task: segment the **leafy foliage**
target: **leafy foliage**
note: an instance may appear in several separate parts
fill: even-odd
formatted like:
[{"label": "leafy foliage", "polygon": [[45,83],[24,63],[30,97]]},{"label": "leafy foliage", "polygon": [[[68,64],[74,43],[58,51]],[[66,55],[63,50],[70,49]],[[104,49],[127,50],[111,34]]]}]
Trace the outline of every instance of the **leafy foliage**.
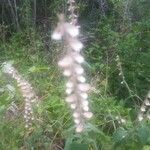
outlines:
[{"label": "leafy foliage", "polygon": [[[30,81],[39,97],[40,101],[39,107],[34,110],[37,118],[33,127],[28,131],[24,130],[23,113],[23,99],[15,82],[6,75],[0,71],[0,149],[4,150],[28,149],[59,150],[63,149],[67,150],[72,149],[109,150],[113,149],[118,150],[150,150],[150,123],[148,119],[141,122],[136,121],[139,108],[150,87],[150,70],[149,59],[150,61],[149,41],[150,35],[149,4],[149,0],[134,0],[130,1],[120,0],[83,0],[77,1],[80,15],[79,20],[84,37],[81,37],[86,46],[84,52],[87,63],[85,63],[86,72],[93,89],[90,99],[90,103],[94,117],[86,127],[86,132],[80,135],[74,133],[73,121],[71,118],[70,111],[64,101],[65,96],[64,91],[64,81],[56,65],[57,60],[65,52],[61,51],[61,45],[57,45],[51,41],[50,37],[51,31],[56,21],[56,14],[61,11],[67,15],[67,6],[66,2],[61,0],[57,1],[36,1],[36,15],[34,1],[26,0],[22,2],[17,1],[17,14],[20,28],[17,32],[16,15],[12,17],[10,7],[7,3],[0,4],[3,8],[3,12],[1,16],[0,33],[2,35],[0,39],[0,65],[5,61],[12,61],[14,65],[25,78]],[[13,101],[18,108],[17,116],[8,111]],[[119,75],[120,71],[118,65],[119,62],[122,68],[126,84],[122,83],[123,77]],[[117,54],[121,62],[116,61]],[[14,4],[11,3],[13,9],[15,10]]]}]

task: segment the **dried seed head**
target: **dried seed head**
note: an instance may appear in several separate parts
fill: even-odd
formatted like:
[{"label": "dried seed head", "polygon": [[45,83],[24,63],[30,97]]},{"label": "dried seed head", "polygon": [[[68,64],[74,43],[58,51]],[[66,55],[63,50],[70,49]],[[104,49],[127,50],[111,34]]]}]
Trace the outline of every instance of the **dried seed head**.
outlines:
[{"label": "dried seed head", "polygon": [[34,120],[31,118],[35,118],[33,116],[33,101],[37,101],[37,96],[35,94],[35,92],[34,92],[32,87],[29,82],[28,82],[24,79],[23,78],[14,67],[10,64],[8,64],[6,63],[4,67],[4,68],[6,67],[5,71],[6,70],[9,70],[5,72],[8,73],[9,73],[13,79],[15,79],[17,81],[18,87],[19,87],[22,94],[24,98],[25,103],[24,112],[24,118],[26,123],[25,127],[28,128],[31,124],[31,120]]}]

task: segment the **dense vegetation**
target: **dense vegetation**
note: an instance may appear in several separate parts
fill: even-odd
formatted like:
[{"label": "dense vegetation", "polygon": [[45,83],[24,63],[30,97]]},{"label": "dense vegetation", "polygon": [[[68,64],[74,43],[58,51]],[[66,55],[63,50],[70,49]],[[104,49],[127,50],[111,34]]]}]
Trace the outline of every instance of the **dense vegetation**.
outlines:
[{"label": "dense vegetation", "polygon": [[[142,121],[138,121],[138,115],[141,106],[150,88],[150,20],[150,0],[78,0],[77,3],[79,16],[79,23],[81,27],[82,36],[80,38],[84,43],[85,47],[83,53],[87,62],[84,65],[88,81],[93,86],[90,96],[90,104],[94,117],[87,125],[86,133],[78,134],[74,133],[74,126],[70,112],[65,102],[64,85],[65,81],[57,65],[57,61],[66,52],[62,49],[62,45],[51,40],[51,34],[57,22],[57,14],[63,13],[67,16],[67,0],[46,0],[42,1],[38,0],[25,0],[21,1],[17,0],[0,0],[1,13],[0,18],[0,65],[7,61],[11,61],[15,67],[33,86],[40,100],[39,107],[35,108],[36,120],[30,130],[26,130],[24,126],[23,115],[23,108],[24,102],[19,90],[16,85],[16,82],[0,70],[0,150],[25,150],[63,150],[87,149],[94,150],[108,150],[112,149],[119,150],[150,150],[150,120],[145,117]],[[12,111],[10,108],[14,102],[18,109]],[[150,105],[147,108],[147,114],[150,114]]]}]

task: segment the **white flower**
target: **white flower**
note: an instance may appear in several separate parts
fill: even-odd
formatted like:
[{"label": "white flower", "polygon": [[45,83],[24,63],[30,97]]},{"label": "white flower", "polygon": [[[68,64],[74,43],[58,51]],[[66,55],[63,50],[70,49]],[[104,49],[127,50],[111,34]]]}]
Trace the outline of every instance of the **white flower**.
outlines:
[{"label": "white flower", "polygon": [[141,121],[143,120],[143,115],[141,114],[138,115],[138,120]]},{"label": "white flower", "polygon": [[74,111],[73,116],[75,118],[77,118],[81,115],[79,113],[75,112]]},{"label": "white flower", "polygon": [[80,120],[78,119],[74,119],[75,124],[79,124],[80,122]]},{"label": "white flower", "polygon": [[14,70],[13,71],[12,64],[8,62],[4,62],[2,65],[2,71],[5,73],[11,74]]},{"label": "white flower", "polygon": [[89,105],[89,102],[87,100],[83,100],[82,103],[83,106],[85,106]]},{"label": "white flower", "polygon": [[86,93],[81,93],[81,97],[85,99],[89,98],[88,97],[88,94]]},{"label": "white flower", "polygon": [[32,117],[31,120],[34,120],[34,117]]},{"label": "white flower", "polygon": [[84,128],[83,129],[83,125],[80,125],[76,127],[76,132],[78,133],[82,132]]},{"label": "white flower", "polygon": [[85,91],[84,92],[89,90],[90,88],[89,84],[79,84],[78,87],[81,91]]},{"label": "white flower", "polygon": [[64,76],[70,76],[71,75],[71,71],[69,70],[65,70],[63,73]]},{"label": "white flower", "polygon": [[69,81],[66,83],[66,87],[68,88],[72,88],[73,86],[73,82]]},{"label": "white flower", "polygon": [[24,115],[25,120],[27,117],[27,115]]},{"label": "white flower", "polygon": [[75,109],[76,108],[76,104],[72,104],[70,105],[71,109]]},{"label": "white flower", "polygon": [[121,119],[122,124],[123,123],[126,123],[126,120],[125,119]]},{"label": "white flower", "polygon": [[124,84],[124,81],[122,81],[121,84]]},{"label": "white flower", "polygon": [[139,109],[143,112],[147,111],[146,110],[146,108],[143,104],[142,107]]},{"label": "white flower", "polygon": [[84,69],[82,67],[78,66],[75,68],[75,71],[78,75],[79,73],[79,75],[84,73]]},{"label": "white flower", "polygon": [[52,39],[57,40],[61,40],[62,36],[61,33],[54,31],[52,35]]},{"label": "white flower", "polygon": [[68,94],[68,95],[72,93],[72,89],[71,88],[67,88],[66,90],[66,94]]},{"label": "white flower", "polygon": [[85,111],[89,111],[89,107],[85,105],[84,107],[83,105],[83,110]]},{"label": "white flower", "polygon": [[79,41],[75,39],[70,41],[70,45],[72,49],[78,52],[83,48],[83,44]]},{"label": "white flower", "polygon": [[147,118],[150,119],[150,114],[147,114]]},{"label": "white flower", "polygon": [[146,106],[150,106],[150,102],[147,98],[144,103],[145,103]]},{"label": "white flower", "polygon": [[89,119],[94,115],[90,112],[85,112],[84,115],[87,119]]},{"label": "white flower", "polygon": [[66,67],[70,66],[73,62],[73,61],[72,57],[66,56],[65,58],[58,62],[58,65],[62,67]]},{"label": "white flower", "polygon": [[66,98],[66,102],[70,102],[68,103],[73,102],[75,101],[75,96],[73,95],[71,95]]},{"label": "white flower", "polygon": [[75,60],[79,63],[83,63],[84,62],[84,58],[80,55],[76,55],[78,56],[75,56]]},{"label": "white flower", "polygon": [[68,24],[66,27],[66,30],[70,36],[75,37],[79,35],[79,29],[76,27],[72,25]]},{"label": "white flower", "polygon": [[150,98],[150,92],[149,90],[147,97]]},{"label": "white flower", "polygon": [[[81,132],[83,131],[86,120],[91,118],[93,114],[89,112],[89,108],[88,106],[89,102],[87,100],[88,96],[86,92],[90,89],[90,88],[89,84],[85,84],[86,80],[84,76],[83,77],[84,70],[81,65],[84,61],[84,60],[83,56],[79,53],[82,48],[83,48],[83,44],[82,43],[77,37],[79,34],[79,27],[78,27],[73,24],[72,24],[76,19],[75,20],[76,15],[75,14],[71,14],[71,22],[72,23],[65,22],[65,20],[63,16],[58,17],[60,21],[58,24],[55,31],[52,36],[54,40],[55,39],[58,40],[64,37],[64,41],[66,45],[67,51],[67,55],[62,60],[58,62],[58,65],[63,68],[63,75],[67,77],[68,80],[66,84],[66,92],[68,96],[65,100],[69,105],[73,112],[74,121],[76,125],[76,132],[80,133]],[[69,6],[70,4],[69,10],[75,9],[74,8],[73,3],[76,1],[72,0],[69,0]],[[56,31],[61,31],[59,32],[61,33],[57,32]]]},{"label": "white flower", "polygon": [[36,100],[37,99],[32,99],[31,101],[33,104]]},{"label": "white flower", "polygon": [[79,82],[84,83],[86,80],[84,76],[79,76],[77,77],[78,81],[81,81]]}]

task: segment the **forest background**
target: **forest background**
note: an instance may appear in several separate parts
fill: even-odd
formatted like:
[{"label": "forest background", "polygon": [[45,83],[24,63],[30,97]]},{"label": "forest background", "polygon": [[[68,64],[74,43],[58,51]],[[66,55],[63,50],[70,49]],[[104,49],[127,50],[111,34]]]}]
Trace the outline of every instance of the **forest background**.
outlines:
[{"label": "forest background", "polygon": [[[22,116],[24,103],[15,81],[1,71],[0,72],[0,150],[15,150],[19,149],[38,150],[86,149],[101,150],[117,149],[120,150],[150,150],[150,123],[148,118],[150,113],[150,106],[147,107],[147,116],[142,121],[138,121],[138,115],[142,104],[150,88],[150,7],[150,0],[77,0],[77,12],[79,15],[79,22],[81,33],[80,39],[84,44],[83,54],[86,60],[85,67],[88,80],[92,87],[90,95],[90,101],[91,107],[94,117],[87,126],[87,131],[82,134],[75,134],[73,123],[70,111],[64,101],[64,86],[65,80],[62,76],[57,64],[58,61],[65,52],[61,43],[57,43],[51,39],[51,35],[58,21],[57,14],[63,13],[67,16],[67,0],[25,0],[21,1],[17,0],[0,0],[0,65],[7,61],[11,61],[20,73],[31,83],[40,99],[40,105],[35,111],[38,119],[29,132],[25,130]],[[18,109],[14,112],[10,108],[14,102]]]}]

